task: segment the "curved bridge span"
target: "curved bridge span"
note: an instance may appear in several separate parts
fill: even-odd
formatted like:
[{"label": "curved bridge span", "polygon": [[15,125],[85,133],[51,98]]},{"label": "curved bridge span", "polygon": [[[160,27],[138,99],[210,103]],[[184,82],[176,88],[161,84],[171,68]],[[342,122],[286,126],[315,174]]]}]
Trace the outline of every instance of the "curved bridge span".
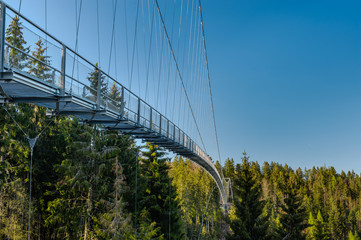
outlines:
[{"label": "curved bridge span", "polygon": [[[109,129],[117,130],[124,134],[158,145],[166,149],[191,160],[201,166],[212,176],[218,188],[224,205],[228,202],[229,190],[229,183],[221,176],[209,157],[191,138],[170,120],[102,70],[97,65],[92,63],[19,13],[4,3],[0,2],[1,9],[0,14],[0,94],[0,103],[18,102],[34,104],[52,109],[59,114],[76,116],[85,122],[92,124],[100,124]],[[39,60],[27,52],[14,46],[5,40],[5,28],[16,15],[25,23],[46,36],[60,53],[56,59],[53,55],[51,62]],[[16,65],[16,58],[34,61],[48,69],[51,74],[40,76],[33,72],[26,66]],[[84,73],[76,77],[71,73],[74,63],[80,65],[85,69]],[[116,87],[119,91],[116,96],[111,96],[110,88],[104,88],[103,85]],[[96,78],[92,85],[88,76],[92,73]]]}]

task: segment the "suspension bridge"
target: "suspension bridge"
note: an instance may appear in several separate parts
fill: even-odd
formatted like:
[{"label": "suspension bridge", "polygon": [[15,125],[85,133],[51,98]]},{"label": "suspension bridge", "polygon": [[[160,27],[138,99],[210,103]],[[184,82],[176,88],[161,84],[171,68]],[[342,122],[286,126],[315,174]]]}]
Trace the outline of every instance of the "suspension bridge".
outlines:
[{"label": "suspension bridge", "polygon": [[[204,53],[202,57],[197,55],[198,63],[202,62],[202,73],[194,74],[194,86],[184,81],[185,73],[180,72],[186,68],[181,66],[177,60],[174,45],[180,45],[169,39],[175,34],[169,34],[158,1],[154,1],[153,5],[148,6],[148,20],[150,42],[148,47],[135,47],[137,30],[135,31],[133,47],[128,46],[128,40],[125,48],[132,49],[127,66],[129,82],[127,87],[119,78],[116,72],[112,75],[109,70],[105,71],[100,65],[100,59],[97,64],[78,53],[78,38],[74,50],[43,28],[36,24],[21,13],[5,3],[1,1],[0,20],[0,103],[30,103],[52,109],[54,114],[74,116],[89,124],[98,124],[107,129],[117,130],[121,133],[158,145],[174,153],[187,158],[204,168],[214,180],[219,190],[222,204],[226,206],[228,202],[230,193],[230,183],[216,168],[206,150],[200,131],[199,115],[191,104],[204,101],[202,91],[198,92],[200,87],[197,78],[202,77],[204,85],[209,84],[209,88],[214,128],[215,124],[212,97],[210,89],[208,64],[207,59],[201,10],[197,15],[200,20],[197,27],[198,32],[202,34],[200,39],[187,41],[189,46],[195,44],[200,47],[204,43]],[[46,57],[42,58],[30,53],[29,48],[21,48],[6,38],[6,30],[14,19],[21,22],[21,28],[25,32],[24,39],[34,45],[41,40],[46,47]],[[143,71],[146,82],[138,82],[138,94],[132,87],[133,70],[135,57],[143,50],[145,59]],[[116,49],[113,20],[110,55]],[[143,10],[138,1],[135,11],[135,30],[138,25],[138,13]],[[34,71],[24,62],[29,61],[36,63],[43,72]],[[76,26],[78,36],[81,8],[80,4],[77,17]],[[154,90],[157,94],[149,95],[151,85],[155,85]],[[187,4],[187,13],[196,8]],[[99,15],[98,17],[98,53],[99,49]],[[153,29],[158,29],[159,35],[153,34]],[[179,28],[179,39],[182,39],[181,28]],[[192,19],[190,24],[196,25],[196,20]],[[165,92],[160,89],[159,85],[164,85]],[[159,102],[165,102],[166,107],[162,107]],[[112,12],[115,19],[116,5]],[[181,8],[180,19],[185,12]],[[177,102],[176,98],[180,98],[182,102]],[[140,97],[143,88],[145,93]],[[195,34],[196,30],[188,32]],[[141,66],[139,60],[136,65]],[[151,64],[153,71],[149,70]],[[169,81],[174,78],[174,82]]]}]

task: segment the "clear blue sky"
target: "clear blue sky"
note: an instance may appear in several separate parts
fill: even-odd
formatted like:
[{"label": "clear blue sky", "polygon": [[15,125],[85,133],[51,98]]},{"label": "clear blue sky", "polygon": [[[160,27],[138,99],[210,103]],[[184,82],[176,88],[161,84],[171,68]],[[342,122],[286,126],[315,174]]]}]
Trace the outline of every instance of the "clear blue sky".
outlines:
[{"label": "clear blue sky", "polygon": [[[356,0],[332,1],[288,1],[248,1],[242,0],[226,1],[202,0],[202,6],[211,78],[212,82],[216,115],[222,158],[233,157],[236,162],[240,162],[241,155],[244,150],[255,160],[262,164],[265,160],[286,163],[292,167],[333,166],[338,170],[361,172],[361,2]],[[48,0],[48,30],[73,47],[75,34],[73,1],[54,1]],[[93,0],[83,10],[88,27],[81,27],[80,32],[83,43],[78,51],[96,61],[97,55],[83,49],[96,48],[96,38],[88,36],[95,31],[89,21],[95,21]],[[44,0],[31,1],[23,0],[22,12],[44,27]],[[217,157],[215,147],[208,150],[212,156]],[[11,1],[11,5],[17,7],[20,1]],[[111,14],[107,14],[104,21],[111,21]],[[109,42],[105,33],[102,42]],[[109,13],[110,8],[103,7],[103,11]],[[64,2],[70,3],[68,10]]]},{"label": "clear blue sky", "polygon": [[361,170],[361,1],[307,1],[266,1],[203,1],[203,8],[215,102],[220,139],[223,155],[232,157],[238,162],[244,149],[250,154],[252,160],[286,163],[293,167],[335,166],[338,171],[354,169],[359,174]]}]

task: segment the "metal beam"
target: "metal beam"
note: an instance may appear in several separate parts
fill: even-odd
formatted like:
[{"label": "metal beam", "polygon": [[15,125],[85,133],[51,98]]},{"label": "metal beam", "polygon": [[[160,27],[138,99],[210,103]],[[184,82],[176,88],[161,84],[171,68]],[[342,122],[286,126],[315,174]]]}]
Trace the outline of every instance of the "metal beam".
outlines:
[{"label": "metal beam", "polygon": [[106,112],[106,110],[96,110],[92,109],[94,110],[70,110],[62,111],[58,114],[63,115],[74,115],[81,114],[79,115],[92,114],[105,114]]}]

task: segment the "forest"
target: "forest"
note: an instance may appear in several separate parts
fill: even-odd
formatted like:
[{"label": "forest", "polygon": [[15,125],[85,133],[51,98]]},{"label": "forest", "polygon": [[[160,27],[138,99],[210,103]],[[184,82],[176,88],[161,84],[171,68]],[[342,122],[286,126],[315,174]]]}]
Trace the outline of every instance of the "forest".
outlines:
[{"label": "forest", "polygon": [[[61,116],[54,117],[48,116],[46,108],[27,104],[10,104],[0,107],[0,239],[26,239],[30,221],[31,239],[351,239],[359,239],[361,227],[361,177],[353,172],[346,172],[337,173],[333,167],[320,167],[302,170],[299,168],[294,170],[286,165],[264,162],[262,167],[245,153],[238,164],[232,159],[227,159],[222,167],[217,161],[216,166],[226,177],[231,179],[233,195],[230,199],[231,207],[228,213],[222,210],[218,190],[212,178],[200,167],[188,160],[177,156],[171,160],[164,151],[155,145],[147,143],[140,146],[128,136],[122,135],[114,131],[104,131],[95,126],[79,123],[77,119]],[[35,145],[32,158],[27,136],[33,137],[41,133]],[[32,178],[31,199],[29,197],[30,177]],[[32,159],[32,177],[29,173]]]},{"label": "forest", "polygon": [[[236,161],[228,158],[222,166],[218,161],[214,164],[223,175],[231,180],[233,193],[229,200],[230,211],[222,210],[218,190],[212,178],[200,167],[190,161],[179,156],[172,157],[156,145],[135,142],[132,138],[115,131],[102,129],[101,126],[85,124],[74,117],[67,117],[43,107],[22,103],[13,103],[0,106],[0,239],[199,239],[320,239],[351,240],[360,239],[361,229],[361,177],[353,171],[337,173],[333,167],[314,167],[310,169],[293,169],[286,165],[264,162],[262,167],[255,161],[251,161],[246,152]],[[48,68],[43,63],[51,60],[45,55],[46,48],[40,38],[32,53],[23,37],[19,18],[15,17],[6,32],[6,41],[17,48],[9,50],[10,64],[18,69],[27,68],[31,74],[46,81],[50,77]],[[98,87],[99,73],[95,68],[88,78],[93,89]],[[119,90],[113,86],[109,94],[114,100],[119,99]],[[35,58],[29,59],[23,54],[19,54],[19,50],[30,54]]]}]

